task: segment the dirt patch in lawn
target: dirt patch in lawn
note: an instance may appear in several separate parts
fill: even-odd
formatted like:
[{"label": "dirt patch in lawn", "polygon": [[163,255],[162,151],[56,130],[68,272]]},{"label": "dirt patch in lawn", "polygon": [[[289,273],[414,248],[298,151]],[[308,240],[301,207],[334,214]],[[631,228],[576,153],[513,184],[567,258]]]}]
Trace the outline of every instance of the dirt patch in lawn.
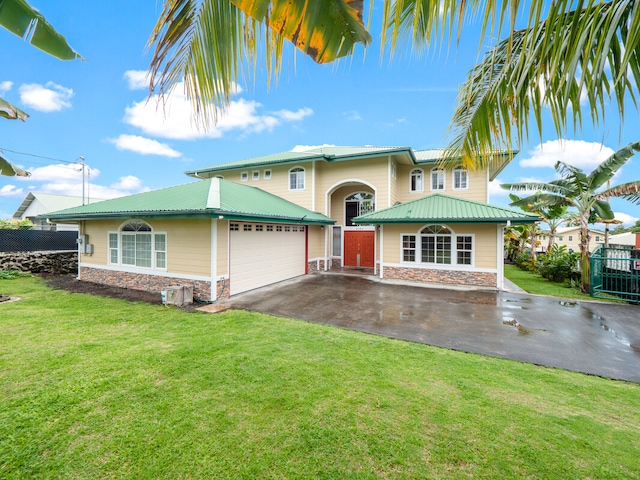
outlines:
[{"label": "dirt patch in lawn", "polygon": [[143,291],[117,287],[109,286],[91,282],[78,280],[74,275],[58,275],[42,274],[38,276],[43,278],[50,287],[61,290],[66,290],[75,293],[83,293],[126,300],[131,301],[144,302],[152,304],[162,304],[161,295],[158,293],[154,293]]}]

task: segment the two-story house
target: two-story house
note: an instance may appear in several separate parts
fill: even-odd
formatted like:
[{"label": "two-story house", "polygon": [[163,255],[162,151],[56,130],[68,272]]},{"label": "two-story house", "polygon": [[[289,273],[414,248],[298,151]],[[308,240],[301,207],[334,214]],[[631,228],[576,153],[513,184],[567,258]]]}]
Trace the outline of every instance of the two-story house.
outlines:
[{"label": "two-story house", "polygon": [[363,269],[379,279],[502,289],[503,228],[508,224],[533,223],[538,217],[488,204],[488,184],[511,159],[506,154],[498,158],[494,169],[470,171],[458,164],[439,167],[442,150],[415,151],[407,147],[322,147],[300,152],[284,152],[185,172],[200,181],[52,213],[49,221],[78,221],[84,244],[80,260],[79,279],[158,292],[170,284],[193,284],[196,296],[206,300],[232,295],[304,274],[338,267]]}]

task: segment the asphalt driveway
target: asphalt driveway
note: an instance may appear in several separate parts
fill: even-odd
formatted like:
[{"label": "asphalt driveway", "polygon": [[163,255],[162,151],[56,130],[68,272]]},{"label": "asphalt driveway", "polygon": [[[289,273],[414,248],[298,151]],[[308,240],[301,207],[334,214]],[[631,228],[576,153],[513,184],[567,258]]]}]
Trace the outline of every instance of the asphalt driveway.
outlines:
[{"label": "asphalt driveway", "polygon": [[426,344],[527,362],[640,383],[640,306],[559,300],[555,298],[503,292],[449,290],[381,283],[371,278],[330,274],[313,274],[235,296],[225,302],[233,308],[255,311]]}]

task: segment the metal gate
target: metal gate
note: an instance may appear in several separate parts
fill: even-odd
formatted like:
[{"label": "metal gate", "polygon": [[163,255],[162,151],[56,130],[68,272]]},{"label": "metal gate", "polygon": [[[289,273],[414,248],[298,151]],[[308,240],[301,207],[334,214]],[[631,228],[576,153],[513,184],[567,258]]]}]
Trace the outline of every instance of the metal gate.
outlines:
[{"label": "metal gate", "polygon": [[590,278],[590,288],[592,297],[606,297],[615,296],[633,303],[640,303],[640,250],[629,247],[604,247],[600,245],[591,255]]}]

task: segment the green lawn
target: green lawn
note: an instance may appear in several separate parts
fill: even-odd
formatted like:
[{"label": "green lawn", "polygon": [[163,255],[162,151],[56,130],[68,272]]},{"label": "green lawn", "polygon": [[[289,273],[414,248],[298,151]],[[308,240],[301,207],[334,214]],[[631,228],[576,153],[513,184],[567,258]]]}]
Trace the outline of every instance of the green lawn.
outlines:
[{"label": "green lawn", "polygon": [[0,305],[0,479],[51,478],[80,479],[107,478],[278,478],[640,478],[640,385],[426,346],[299,321],[239,311],[211,314],[190,313],[170,308],[51,290],[37,277],[0,280],[0,293],[22,297],[22,301]]},{"label": "green lawn", "polygon": [[565,298],[588,300],[598,301],[588,294],[582,293],[578,287],[572,288],[569,281],[562,283],[552,282],[544,278],[539,274],[523,270],[514,265],[504,265],[504,276],[529,293],[543,295],[555,296]]}]

